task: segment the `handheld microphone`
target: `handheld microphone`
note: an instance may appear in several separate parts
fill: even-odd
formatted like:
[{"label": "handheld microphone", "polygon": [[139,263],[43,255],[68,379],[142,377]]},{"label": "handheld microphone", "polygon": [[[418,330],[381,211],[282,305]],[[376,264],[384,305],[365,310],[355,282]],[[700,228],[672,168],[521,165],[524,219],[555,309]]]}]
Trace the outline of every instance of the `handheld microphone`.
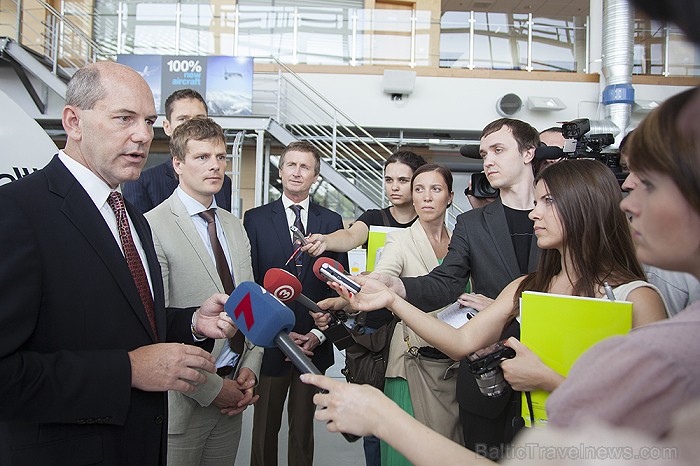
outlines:
[{"label": "handheld microphone", "polygon": [[265,273],[263,284],[265,289],[277,298],[284,303],[296,301],[313,312],[329,313],[328,311],[320,309],[316,303],[302,293],[302,285],[296,276],[288,271],[280,268],[271,268]]},{"label": "handheld microphone", "polygon": [[324,282],[330,280],[342,285],[354,293],[359,293],[362,287],[343,273],[344,269],[341,264],[329,258],[320,258],[314,263],[313,270],[315,275]]},{"label": "handheld microphone", "polygon": [[[235,288],[224,306],[225,311],[234,321],[237,326],[254,345],[269,348],[277,346],[296,364],[297,355],[286,354],[284,340],[288,339],[292,346],[296,347],[288,334],[293,328],[295,324],[295,317],[292,311],[276,298],[254,282],[244,282]],[[309,372],[316,374],[320,373],[297,347],[300,358],[304,364],[311,364],[312,368],[307,368]]]},{"label": "handheld microphone", "polygon": [[264,288],[285,304],[296,301],[313,312],[319,313],[330,314],[331,320],[328,327],[324,333],[333,343],[341,351],[356,343],[348,329],[335,315],[327,310],[323,310],[311,299],[301,293],[302,286],[297,277],[284,269],[272,268],[267,271],[264,278]]},{"label": "handheld microphone", "polygon": [[[293,312],[265,289],[253,282],[243,282],[238,285],[231,294],[223,307],[242,333],[255,345],[270,348],[277,346],[290,360],[301,373],[309,373],[322,375],[320,371],[293,341],[288,333],[294,328],[295,318]],[[343,433],[347,441],[355,441],[360,437]]]},{"label": "handheld microphone", "polygon": [[535,149],[535,158],[539,160],[554,160],[566,157],[565,153],[560,147],[556,146],[540,146]]}]

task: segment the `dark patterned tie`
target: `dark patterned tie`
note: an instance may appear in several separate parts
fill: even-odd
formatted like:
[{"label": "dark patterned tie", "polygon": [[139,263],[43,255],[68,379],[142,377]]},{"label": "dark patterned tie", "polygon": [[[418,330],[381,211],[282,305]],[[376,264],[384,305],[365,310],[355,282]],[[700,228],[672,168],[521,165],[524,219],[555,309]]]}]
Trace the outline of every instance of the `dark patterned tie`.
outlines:
[{"label": "dark patterned tie", "polygon": [[[197,214],[207,222],[207,230],[214,255],[217,272],[222,282],[225,293],[230,295],[235,288],[231,272],[229,267],[221,244],[218,237],[216,229],[215,213],[216,209],[210,209]],[[228,340],[232,351],[242,355],[245,337],[239,330],[233,337]]]},{"label": "dark patterned tie", "polygon": [[122,196],[119,192],[114,191],[110,193],[107,202],[114,212],[116,217],[120,240],[126,261],[134,281],[156,339],[158,339],[155,320],[154,304],[145,270],[131,234],[130,228],[124,202]]},{"label": "dark patterned tie", "polygon": [[[301,210],[304,208],[300,205],[295,204],[290,206],[295,215],[294,226],[301,232],[303,236],[306,236],[305,229],[302,222],[301,217]],[[297,276],[301,276],[303,254],[298,253],[295,258],[296,272]],[[296,244],[294,244],[294,248],[296,248]]]}]

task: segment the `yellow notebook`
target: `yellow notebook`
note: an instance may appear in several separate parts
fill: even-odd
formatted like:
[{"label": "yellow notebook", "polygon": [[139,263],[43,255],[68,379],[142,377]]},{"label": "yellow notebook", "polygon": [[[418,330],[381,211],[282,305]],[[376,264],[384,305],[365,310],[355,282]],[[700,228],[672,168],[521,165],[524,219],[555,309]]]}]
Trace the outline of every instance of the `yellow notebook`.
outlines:
[{"label": "yellow notebook", "polygon": [[373,271],[381,255],[386,239],[386,235],[390,232],[399,230],[401,228],[381,226],[370,226],[369,230],[367,254],[366,271]]},{"label": "yellow notebook", "polygon": [[[630,331],[632,323],[632,303],[625,301],[612,301],[605,299],[578,297],[535,292],[523,292],[521,299],[521,342],[538,355],[544,363],[562,375],[567,376],[576,359],[584,352],[596,343],[611,336],[625,334]],[[547,422],[545,404],[549,393],[542,391],[533,391],[531,396],[536,426]],[[531,426],[530,415],[525,395],[523,394],[522,413],[526,426]]]}]

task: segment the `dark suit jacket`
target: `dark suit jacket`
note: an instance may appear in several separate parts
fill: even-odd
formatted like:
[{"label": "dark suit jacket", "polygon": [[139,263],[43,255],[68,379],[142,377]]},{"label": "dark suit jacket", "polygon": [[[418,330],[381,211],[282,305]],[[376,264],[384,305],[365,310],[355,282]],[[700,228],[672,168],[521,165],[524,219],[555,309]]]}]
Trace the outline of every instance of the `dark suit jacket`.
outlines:
[{"label": "dark suit jacket", "polygon": [[[127,351],[156,342],[135,285],[120,249],[103,218],[86,192],[58,158],[54,158],[46,167],[18,181],[0,187],[0,210],[4,224],[0,230],[0,382],[0,465],[62,465],[69,464],[148,465],[165,464],[167,409],[165,392],[146,392],[131,388],[131,367]],[[145,250],[152,279],[157,330],[161,340],[193,341],[188,324],[194,309],[165,311],[161,275],[149,227],[143,216],[127,203],[127,208]]]},{"label": "dark suit jacket", "polygon": [[[130,202],[142,213],[146,213],[167,199],[175,190],[178,185],[178,180],[172,166],[172,159],[168,159],[163,163],[142,172],[138,180],[126,182],[122,187],[123,197]],[[222,189],[215,195],[217,206],[231,212],[231,202],[232,184],[231,180],[228,176],[224,176],[224,183]]]},{"label": "dark suit jacket", "polygon": [[[253,271],[256,282],[262,285],[265,274],[270,268],[283,268],[296,274],[294,260],[285,267],[284,264],[294,250],[289,231],[285,210],[282,201],[278,200],[247,211],[244,217],[244,226],[250,239]],[[316,204],[310,202],[306,232],[326,234],[343,228],[342,219],[338,214]],[[301,280],[304,295],[316,302],[336,294],[314,275],[312,268],[316,259],[304,253]],[[260,373],[270,376],[278,376],[291,369],[291,363],[284,361],[285,357],[278,348],[266,348]],[[308,333],[314,326],[313,320],[304,306],[292,302],[289,307],[295,312],[296,322],[293,331],[302,334]],[[331,340],[326,340],[323,344],[316,348],[312,360],[319,370],[324,371],[333,364],[333,350]],[[339,261],[348,269],[347,253],[327,253],[323,255]]]},{"label": "dark suit jacket", "polygon": [[[463,292],[470,276],[472,280],[472,291],[495,299],[504,287],[521,275],[509,231],[502,202],[499,197],[496,201],[482,208],[469,211],[458,216],[448,252],[442,263],[426,276],[402,279],[406,289],[407,301],[426,311],[433,310],[454,302]],[[457,397],[461,408],[484,417],[494,417],[503,411],[511,397],[506,396],[490,399],[480,395],[473,376],[464,362],[460,367],[458,382]],[[535,271],[539,250],[535,237],[533,236],[528,265],[529,271]],[[519,335],[519,327],[515,321],[504,333],[503,337]]]}]

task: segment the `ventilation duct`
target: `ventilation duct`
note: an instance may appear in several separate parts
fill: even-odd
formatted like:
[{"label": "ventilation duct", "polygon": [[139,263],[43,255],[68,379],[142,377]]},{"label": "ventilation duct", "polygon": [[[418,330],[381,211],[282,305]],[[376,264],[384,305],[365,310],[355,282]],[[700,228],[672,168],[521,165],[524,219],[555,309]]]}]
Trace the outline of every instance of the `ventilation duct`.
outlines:
[{"label": "ventilation duct", "polygon": [[605,121],[591,121],[591,134],[608,133],[616,135],[625,134],[630,122],[632,107],[634,100],[634,90],[632,86],[634,12],[627,0],[604,0],[603,7],[603,34],[602,71],[606,85],[602,93],[602,102],[605,107]]}]

